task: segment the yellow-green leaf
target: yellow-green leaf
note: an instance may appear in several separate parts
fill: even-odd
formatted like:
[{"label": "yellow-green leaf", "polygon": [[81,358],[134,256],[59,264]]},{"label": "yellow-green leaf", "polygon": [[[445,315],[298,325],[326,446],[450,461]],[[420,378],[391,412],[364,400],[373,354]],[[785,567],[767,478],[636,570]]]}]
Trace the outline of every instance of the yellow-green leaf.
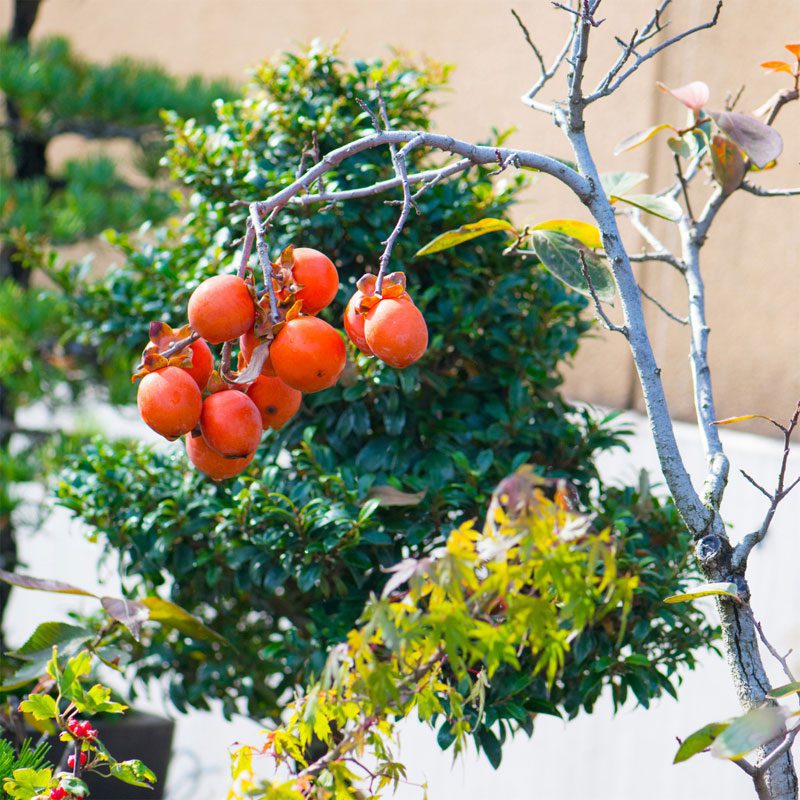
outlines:
[{"label": "yellow-green leaf", "polygon": [[644,194],[626,194],[624,195],[614,195],[610,198],[612,203],[615,201],[620,201],[634,206],[650,214],[676,223],[681,218],[683,213],[681,207],[676,200],[670,197]]},{"label": "yellow-green leaf", "polygon": [[225,638],[207,626],[201,621],[179,606],[166,600],[156,597],[146,597],[137,601],[149,609],[149,619],[175,628],[185,634],[196,639],[214,640],[220,643],[229,644]]},{"label": "yellow-green leaf", "polygon": [[565,235],[575,239],[591,249],[598,249],[602,247],[602,242],[599,230],[596,226],[579,220],[567,219],[554,219],[536,225],[530,230],[551,230]]},{"label": "yellow-green leaf", "polygon": [[735,760],[741,758],[754,749],[767,743],[779,736],[784,729],[785,721],[785,714],[776,706],[764,706],[750,711],[732,721],[729,725],[716,739],[711,746],[711,752],[714,757]]},{"label": "yellow-green leaf", "polygon": [[37,694],[30,694],[28,698],[21,702],[19,706],[19,710],[24,713],[29,713],[37,720],[43,720],[54,719],[58,713],[58,708],[55,699],[49,695]]},{"label": "yellow-green leaf", "polygon": [[696,731],[683,740],[673,760],[674,765],[685,761],[709,747],[720,734],[727,728],[730,723],[726,722],[722,723],[711,723]]},{"label": "yellow-green leaf", "polygon": [[756,419],[761,419],[775,424],[775,421],[771,418],[767,416],[758,414],[749,414],[717,420],[712,423],[715,425],[728,425]]},{"label": "yellow-green leaf", "polygon": [[690,601],[702,597],[716,595],[727,596],[739,600],[736,584],[732,582],[714,582],[700,585],[688,591],[665,598],[664,602],[669,603],[677,603]]},{"label": "yellow-green leaf", "polygon": [[772,699],[779,699],[793,694],[800,693],[800,682],[793,682],[776,688],[771,690],[766,696]]},{"label": "yellow-green leaf", "polygon": [[486,218],[479,221],[461,226],[457,229],[446,232],[438,236],[418,251],[416,257],[428,255],[448,249],[477,237],[493,232],[504,231],[517,235],[516,230],[512,224],[506,220],[491,218]]},{"label": "yellow-green leaf", "polygon": [[659,124],[637,132],[619,142],[614,149],[614,155],[618,155],[626,151],[633,149],[649,140],[663,130],[676,130],[669,124]]}]

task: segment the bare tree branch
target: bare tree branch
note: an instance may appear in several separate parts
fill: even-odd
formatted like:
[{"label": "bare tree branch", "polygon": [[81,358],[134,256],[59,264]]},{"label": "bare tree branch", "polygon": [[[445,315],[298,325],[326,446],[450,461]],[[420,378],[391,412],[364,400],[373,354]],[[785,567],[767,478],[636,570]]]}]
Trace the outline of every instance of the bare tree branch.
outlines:
[{"label": "bare tree branch", "polygon": [[780,503],[800,482],[800,478],[787,485],[786,476],[791,446],[791,438],[800,421],[800,401],[797,406],[793,415],[786,426],[780,426],[784,436],[784,448],[775,491],[771,494],[745,474],[748,479],[771,501],[764,519],[758,530],[746,535],[740,543],[735,548],[732,561],[734,569],[743,570],[746,566],[747,560],[752,549],[765,538]]},{"label": "bare tree branch", "polygon": [[[645,298],[655,305],[669,318],[682,325],[688,325],[689,321],[687,317],[679,317],[671,312],[657,299],[640,286],[640,292]],[[632,262],[635,259],[631,258]]]},{"label": "bare tree branch", "polygon": [[627,329],[612,322],[603,308],[600,300],[590,276],[585,256],[582,250],[578,250],[581,263],[581,272],[586,282],[595,307],[595,315],[609,331],[620,333],[627,338],[628,334]]},{"label": "bare tree branch", "polygon": [[624,59],[619,67],[612,67],[612,72],[617,68],[610,80],[608,75],[601,81],[591,95],[585,98],[586,105],[590,104],[601,98],[609,95],[616,91],[619,87],[645,63],[659,53],[676,44],[682,40],[717,24],[723,5],[723,0],[718,0],[712,19],[684,31],[654,47],[636,57],[632,65],[621,74],[617,75],[627,61],[633,51],[627,53],[623,52]]},{"label": "bare tree branch", "polygon": [[800,195],[800,187],[773,189],[767,189],[751,183],[745,180],[740,186],[742,190],[759,197],[790,197]]}]

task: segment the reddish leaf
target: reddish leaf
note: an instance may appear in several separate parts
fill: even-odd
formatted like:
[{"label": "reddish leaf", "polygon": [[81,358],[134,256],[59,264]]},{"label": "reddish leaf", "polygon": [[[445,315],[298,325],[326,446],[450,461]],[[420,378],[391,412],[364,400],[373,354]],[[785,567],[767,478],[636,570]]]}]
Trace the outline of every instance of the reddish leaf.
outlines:
[{"label": "reddish leaf", "polygon": [[774,60],[776,61],[766,61],[761,63],[760,66],[765,69],[772,72],[785,72],[793,75],[792,67],[787,62]]},{"label": "reddish leaf", "polygon": [[719,128],[746,153],[753,163],[760,168],[764,168],[768,163],[778,158],[783,148],[783,143],[780,134],[773,128],[761,122],[754,117],[743,113],[723,111],[724,112],[709,112]]},{"label": "reddish leaf", "polygon": [[17,587],[50,592],[97,597],[93,593],[63,582],[44,579],[39,579],[2,570],[0,570],[0,580]]},{"label": "reddish leaf", "polygon": [[147,607],[136,601],[123,598],[103,597],[101,602],[108,615],[125,625],[130,631],[135,640],[140,641],[141,626],[149,617],[150,612]]},{"label": "reddish leaf", "polygon": [[723,194],[727,196],[737,189],[741,184],[746,171],[744,159],[740,149],[726,137],[718,134],[713,136],[711,146],[712,167],[714,176],[722,188]]},{"label": "reddish leaf", "polygon": [[695,81],[675,89],[671,89],[662,83],[658,82],[657,85],[660,90],[670,94],[690,109],[697,112],[708,102],[710,95],[710,91],[708,85],[701,81]]}]

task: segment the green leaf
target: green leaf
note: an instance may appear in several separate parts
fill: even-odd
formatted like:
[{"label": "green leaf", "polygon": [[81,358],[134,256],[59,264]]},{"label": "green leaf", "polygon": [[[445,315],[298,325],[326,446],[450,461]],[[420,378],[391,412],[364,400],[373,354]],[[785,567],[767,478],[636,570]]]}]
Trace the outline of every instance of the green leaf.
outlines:
[{"label": "green leaf", "polygon": [[691,590],[667,597],[664,601],[666,603],[680,603],[685,602],[706,596],[716,595],[727,596],[739,601],[736,584],[731,582],[714,582],[700,585]]},{"label": "green leaf", "polygon": [[683,762],[708,748],[720,734],[727,728],[730,723],[726,722],[722,723],[711,723],[696,731],[683,740],[674,758],[673,763],[675,764]]},{"label": "green leaf", "polygon": [[151,788],[156,781],[156,775],[145,765],[139,760],[130,760],[121,762],[111,762],[109,765],[110,775],[128,784],[140,787]]},{"label": "green leaf", "polygon": [[438,236],[426,245],[416,252],[415,257],[427,255],[445,250],[472,239],[492,232],[505,231],[516,235],[516,230],[512,224],[506,220],[491,218],[485,218],[480,221],[463,225],[457,229],[446,232]]},{"label": "green leaf", "polygon": [[37,769],[29,768],[22,768],[13,770],[11,778],[4,781],[2,787],[5,793],[15,800],[29,800],[45,791],[52,777],[52,770],[48,768]]},{"label": "green leaf", "polygon": [[74,776],[65,776],[61,778],[60,785],[62,788],[75,797],[86,797],[90,793],[84,781]]},{"label": "green leaf", "polygon": [[229,644],[225,638],[207,626],[201,621],[179,606],[158,597],[152,596],[141,599],[140,603],[149,609],[149,618],[153,620],[175,628],[185,634],[193,638],[203,640],[212,640],[224,644]]},{"label": "green leaf", "polygon": [[602,242],[599,229],[594,225],[579,220],[565,219],[556,219],[537,224],[531,230],[549,230],[558,232],[575,239],[591,249],[598,249],[602,247]]},{"label": "green leaf", "polygon": [[97,596],[92,593],[77,587],[59,581],[40,579],[0,570],[0,580],[18,587],[49,592],[70,594],[94,597]]},{"label": "green leaf", "polygon": [[121,714],[128,708],[126,705],[111,701],[111,689],[100,684],[95,684],[79,698],[72,699],[79,712],[94,715],[102,713],[117,714]]},{"label": "green leaf", "polygon": [[379,485],[371,487],[368,491],[368,497],[378,499],[382,507],[392,507],[413,506],[420,505],[426,494],[425,489],[419,492],[411,493],[403,492],[390,485]]},{"label": "green leaf", "polygon": [[39,659],[23,665],[19,670],[9,677],[7,681],[0,686],[0,691],[6,692],[15,690],[36,681],[43,676],[47,675],[47,664],[49,660]]},{"label": "green leaf", "polygon": [[644,173],[624,172],[614,172],[610,173],[605,173],[600,175],[600,180],[603,190],[609,198],[618,197],[626,194],[647,179],[648,175]]},{"label": "green leaf", "polygon": [[55,719],[58,714],[58,707],[54,698],[49,695],[41,694],[32,694],[20,703],[19,708],[23,713],[30,713],[37,721]]},{"label": "green leaf", "polygon": [[693,149],[693,139],[691,142],[684,137],[669,137],[667,140],[667,145],[675,154],[685,158],[691,157]]},{"label": "green leaf", "polygon": [[16,656],[30,656],[45,651],[49,651],[55,645],[59,645],[76,640],[89,638],[94,632],[90,629],[85,627],[72,625],[66,623],[53,621],[40,623],[25,643],[12,654]]},{"label": "green leaf", "polygon": [[676,130],[669,124],[659,124],[642,130],[627,137],[618,143],[613,151],[615,156],[632,149],[644,143],[660,132],[667,129],[672,130]]},{"label": "green leaf", "polygon": [[800,693],[800,682],[793,682],[773,689],[765,696],[768,698],[775,699],[779,699],[793,694]]},{"label": "green leaf", "polygon": [[716,739],[711,747],[711,752],[714,757],[734,760],[741,758],[754,749],[769,742],[779,736],[784,729],[785,721],[785,715],[780,708],[773,706],[765,706],[750,711],[732,721]]},{"label": "green leaf", "polygon": [[616,195],[611,198],[612,202],[616,200],[632,205],[652,215],[665,219],[669,221],[676,222],[681,219],[683,212],[677,201],[670,197],[645,194],[631,194],[629,195]]},{"label": "green leaf", "polygon": [[567,285],[584,295],[590,296],[589,288],[583,275],[580,254],[582,252],[586,261],[587,269],[592,284],[600,300],[611,303],[615,295],[615,285],[610,271],[597,255],[575,239],[553,231],[538,230],[531,233],[532,246],[537,256],[548,271]]},{"label": "green leaf", "polygon": [[758,167],[762,169],[768,164],[779,157],[783,148],[782,138],[776,130],[755,118],[749,115],[737,112],[725,111],[721,112],[709,112],[709,114],[720,129],[747,154],[751,161]]}]

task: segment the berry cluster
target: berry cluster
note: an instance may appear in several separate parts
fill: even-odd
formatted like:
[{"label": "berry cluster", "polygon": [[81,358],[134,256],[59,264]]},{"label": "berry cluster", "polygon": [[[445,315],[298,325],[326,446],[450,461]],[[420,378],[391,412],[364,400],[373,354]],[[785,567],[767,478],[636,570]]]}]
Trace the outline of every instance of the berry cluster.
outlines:
[{"label": "berry cluster", "polygon": [[49,796],[49,800],[66,800],[72,797],[72,795],[64,789],[59,786],[51,790]]},{"label": "berry cluster", "polygon": [[97,730],[92,727],[90,722],[84,721],[73,718],[67,721],[66,727],[69,733],[76,739],[81,739],[91,741],[95,739],[98,734]]},{"label": "berry cluster", "polygon": [[[70,755],[67,760],[67,765],[69,769],[74,769],[75,765],[75,755]],[[88,760],[88,754],[85,752],[80,752],[80,765],[85,766]]]},{"label": "berry cluster", "polygon": [[[141,377],[136,401],[143,420],[154,430],[171,441],[184,435],[189,460],[200,472],[217,481],[239,475],[251,462],[264,430],[277,430],[298,412],[303,394],[321,391],[335,385],[346,365],[346,348],[339,331],[315,315],[334,300],[339,286],[338,272],[329,258],[316,250],[289,246],[272,265],[271,291],[256,292],[253,272],[244,272],[245,277],[221,274],[201,282],[188,302],[188,325],[176,330],[161,322],[150,323],[150,340],[133,380]],[[345,313],[344,326],[350,340],[365,354],[374,355],[393,367],[403,368],[422,357],[429,338],[424,318],[405,290],[405,275],[395,272],[383,280],[379,295],[376,275],[363,275]],[[223,344],[219,371],[209,345]],[[238,346],[237,371],[230,370],[231,347]]]}]

